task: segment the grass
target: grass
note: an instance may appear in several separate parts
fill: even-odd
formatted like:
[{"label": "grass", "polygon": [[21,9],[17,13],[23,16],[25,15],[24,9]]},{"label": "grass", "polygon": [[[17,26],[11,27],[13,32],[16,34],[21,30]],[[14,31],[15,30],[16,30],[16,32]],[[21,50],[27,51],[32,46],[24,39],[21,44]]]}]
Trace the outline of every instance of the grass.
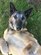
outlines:
[{"label": "grass", "polygon": [[[33,9],[32,13],[28,19],[27,17],[27,21],[28,23],[26,27],[28,28],[28,31],[32,33],[41,45],[41,5],[39,8],[39,12],[36,12],[35,7],[30,4],[27,3],[26,0],[20,0],[22,1],[18,0],[12,0],[12,1],[14,4],[17,10],[22,10],[23,11],[31,7],[33,7]],[[8,27],[8,21],[10,14],[9,10],[10,10],[9,8],[9,4],[10,0],[0,0],[0,37],[3,37],[4,30]]]}]

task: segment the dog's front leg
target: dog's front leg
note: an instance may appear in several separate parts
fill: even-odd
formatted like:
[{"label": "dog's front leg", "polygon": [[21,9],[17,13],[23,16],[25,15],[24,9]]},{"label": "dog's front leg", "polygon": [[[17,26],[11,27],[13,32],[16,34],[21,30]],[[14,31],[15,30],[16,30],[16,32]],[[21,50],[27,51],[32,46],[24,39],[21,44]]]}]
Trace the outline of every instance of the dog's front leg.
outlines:
[{"label": "dog's front leg", "polygon": [[0,51],[1,51],[2,55],[8,55],[8,54],[7,50],[2,48]]},{"label": "dog's front leg", "polygon": [[1,54],[4,55],[9,55],[7,54]]},{"label": "dog's front leg", "polygon": [[9,49],[7,43],[4,39],[5,38],[0,38],[0,50],[2,54],[3,55],[8,55]]}]

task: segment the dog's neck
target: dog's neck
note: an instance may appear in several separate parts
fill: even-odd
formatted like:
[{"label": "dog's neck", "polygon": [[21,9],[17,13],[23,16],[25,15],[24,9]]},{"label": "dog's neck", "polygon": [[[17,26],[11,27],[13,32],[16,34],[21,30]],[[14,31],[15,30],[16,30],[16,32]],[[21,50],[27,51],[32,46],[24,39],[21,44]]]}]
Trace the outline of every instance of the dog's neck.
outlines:
[{"label": "dog's neck", "polygon": [[15,32],[20,33],[22,33],[27,32],[27,28],[23,28],[20,30],[16,30],[9,28],[8,27],[8,31],[12,33],[17,33]]}]

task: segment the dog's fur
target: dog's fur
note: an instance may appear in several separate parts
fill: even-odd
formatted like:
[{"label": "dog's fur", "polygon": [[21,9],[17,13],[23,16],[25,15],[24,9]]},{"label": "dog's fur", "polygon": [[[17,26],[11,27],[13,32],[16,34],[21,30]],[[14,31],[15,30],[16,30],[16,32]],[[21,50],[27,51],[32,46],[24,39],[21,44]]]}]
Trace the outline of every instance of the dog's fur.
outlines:
[{"label": "dog's fur", "polygon": [[9,49],[7,43],[4,39],[5,38],[0,38],[0,49],[3,55],[8,55]]},{"label": "dog's fur", "polygon": [[34,37],[31,33],[27,32],[27,30],[23,29],[25,30],[17,31],[12,31],[14,32],[10,31],[12,32],[8,31],[8,29],[6,29],[4,33],[4,39],[8,42],[9,46],[9,54],[16,55],[33,55],[37,53],[37,50],[40,46],[36,39]]},{"label": "dog's fur", "polygon": [[[30,14],[32,10],[32,8],[31,8],[27,10],[22,13],[23,12],[18,12],[12,3],[10,3],[10,10],[11,16],[9,20],[9,28],[6,29],[4,33],[4,37],[5,41],[7,41],[9,49],[9,54],[15,55],[39,55],[40,52],[40,55],[41,55],[41,51],[40,48],[41,48],[38,42],[31,33],[28,32],[27,29],[24,28],[24,26],[26,19],[26,15],[28,17]],[[38,53],[39,54],[37,54],[37,53]]]}]

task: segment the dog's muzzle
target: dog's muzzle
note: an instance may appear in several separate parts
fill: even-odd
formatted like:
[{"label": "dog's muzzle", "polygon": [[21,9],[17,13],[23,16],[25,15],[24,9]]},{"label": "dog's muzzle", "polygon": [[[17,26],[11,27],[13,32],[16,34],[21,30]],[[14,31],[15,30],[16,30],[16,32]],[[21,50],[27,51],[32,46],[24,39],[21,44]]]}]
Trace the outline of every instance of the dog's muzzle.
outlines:
[{"label": "dog's muzzle", "polygon": [[17,21],[17,28],[16,26],[17,30],[21,30],[22,26],[22,21]]}]

